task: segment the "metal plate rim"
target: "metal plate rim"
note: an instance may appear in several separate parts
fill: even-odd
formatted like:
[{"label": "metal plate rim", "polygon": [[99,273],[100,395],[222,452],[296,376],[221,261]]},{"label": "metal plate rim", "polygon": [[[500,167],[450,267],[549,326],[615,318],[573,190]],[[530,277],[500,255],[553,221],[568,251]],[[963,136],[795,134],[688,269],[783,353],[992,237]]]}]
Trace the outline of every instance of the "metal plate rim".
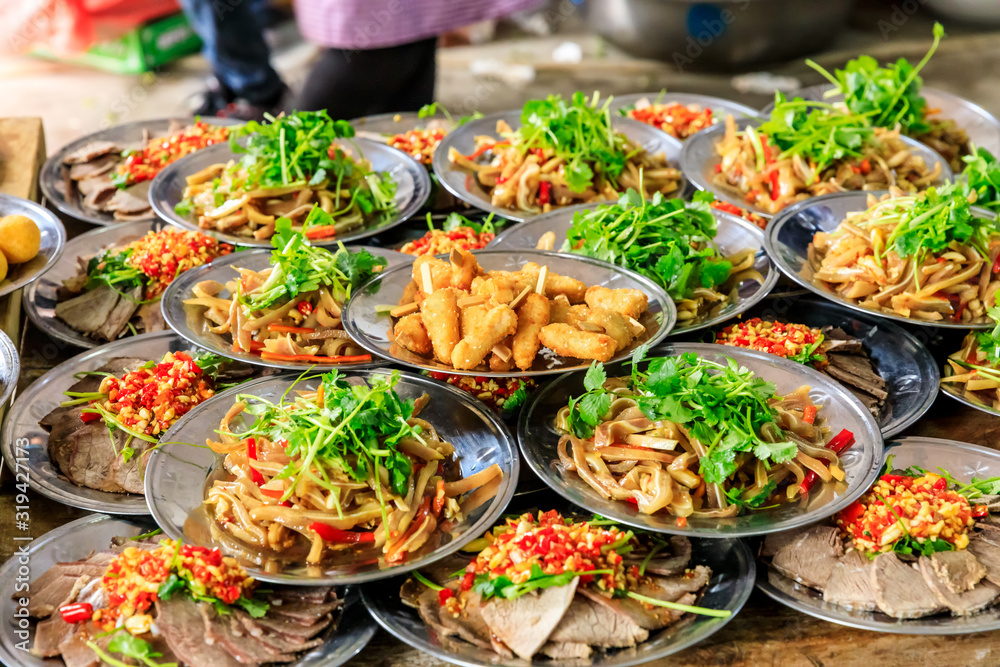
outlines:
[{"label": "metal plate rim", "polygon": [[67,242],[67,236],[65,228],[62,222],[54,213],[43,206],[33,201],[12,195],[0,193],[0,217],[9,214],[5,212],[6,206],[12,205],[14,209],[10,214],[25,214],[21,211],[30,211],[29,218],[33,221],[42,233],[47,232],[55,235],[55,247],[43,266],[30,275],[24,276],[0,288],[0,297],[4,296],[33,284],[56,265],[62,256]]},{"label": "metal plate rim", "polygon": [[[504,477],[501,488],[492,504],[464,534],[433,553],[434,560],[438,560],[454,553],[479,536],[502,514],[513,497],[520,470],[520,462],[515,438],[499,416],[473,396],[446,383],[438,382],[424,376],[404,371],[385,369],[365,369],[364,374],[348,371],[347,377],[357,376],[362,378],[377,374],[399,373],[401,380],[442,391],[460,405],[464,405],[480,418],[490,423],[497,432],[496,445],[502,452],[510,455],[511,469],[503,471]],[[172,539],[184,539],[183,531],[178,532],[173,524],[166,520],[157,502],[157,496],[153,487],[156,476],[150,473],[159,459],[165,457],[179,431],[209,406],[224,402],[231,402],[235,395],[251,391],[270,382],[291,380],[300,376],[284,374],[255,379],[218,394],[200,404],[182,417],[164,435],[165,445],[152,451],[147,462],[147,472],[144,482],[144,490],[150,512],[157,524]],[[341,574],[310,579],[289,575],[272,575],[245,565],[249,574],[261,581],[283,584],[308,586],[315,585],[354,584],[381,580],[427,566],[430,562],[418,561],[407,561],[384,570],[351,574]]]},{"label": "metal plate rim", "polygon": [[[434,174],[445,189],[456,198],[475,208],[515,222],[521,222],[540,215],[495,207],[485,200],[469,193],[467,189],[454,186],[447,177],[447,172],[460,171],[452,166],[448,159],[448,151],[459,140],[479,134],[495,136],[495,125],[498,120],[504,120],[513,128],[520,127],[521,109],[490,114],[464,124],[448,132],[435,150],[432,162]],[[681,166],[680,158],[682,145],[680,141],[659,129],[632,119],[615,114],[611,116],[614,129],[627,135],[632,140],[644,144],[654,140],[659,142],[658,149],[662,149],[668,161],[676,163],[682,174],[675,196],[681,196],[687,191],[690,180]]]},{"label": "metal plate rim", "polygon": [[778,234],[793,216],[803,210],[837,199],[866,198],[870,195],[879,196],[886,191],[846,191],[826,194],[793,204],[784,209],[770,221],[765,232],[765,248],[772,262],[785,275],[799,285],[825,300],[836,303],[859,313],[897,322],[930,328],[985,330],[995,325],[986,323],[975,324],[935,322],[903,317],[898,315],[871,310],[848,301],[823,289],[804,278],[785,262],[777,248],[778,242]]},{"label": "metal plate rim", "polygon": [[[356,307],[355,296],[376,285],[386,277],[408,269],[406,266],[398,266],[385,271],[374,277],[352,293],[352,298],[345,304],[342,314],[342,323],[351,338],[373,355],[381,357],[388,362],[402,365],[415,370],[424,370],[450,374],[483,377],[531,377],[557,375],[568,371],[564,368],[521,371],[508,371],[443,369],[388,356],[366,335],[357,328],[355,320],[352,316],[352,307]],[[557,257],[595,266],[605,270],[614,269],[648,290],[647,295],[654,295],[663,306],[663,323],[654,335],[647,342],[651,347],[660,344],[670,333],[677,324],[677,311],[673,302],[660,287],[647,278],[630,270],[587,257],[558,253],[549,251],[525,250],[519,254],[534,254],[544,257]],[[504,251],[485,249],[472,252],[475,255],[505,255]],[[615,363],[629,359],[635,350],[631,349],[627,354],[616,355],[609,363]],[[584,370],[587,364],[580,363],[574,370]]]},{"label": "metal plate rim", "polygon": [[[851,404],[867,432],[865,440],[870,440],[873,451],[872,463],[866,471],[859,471],[859,481],[853,491],[847,491],[818,508],[813,515],[805,515],[786,521],[792,525],[770,525],[759,528],[725,530],[697,530],[690,527],[678,528],[674,521],[664,520],[654,526],[638,521],[620,509],[624,503],[606,502],[604,506],[588,497],[578,500],[569,498],[552,478],[556,473],[549,470],[549,461],[541,461],[534,447],[528,447],[528,416],[534,406],[544,396],[574,374],[567,373],[535,391],[519,415],[517,431],[518,444],[523,458],[532,472],[552,490],[566,501],[633,527],[660,533],[709,538],[720,537],[745,538],[779,532],[814,523],[834,514],[847,506],[868,489],[877,476],[882,460],[876,450],[884,441],[879,426],[865,406],[844,387],[831,378],[794,362],[765,353],[739,348],[720,350],[718,344],[666,342],[650,350],[650,355],[665,354],[674,356],[687,352],[694,352],[700,356],[706,352],[730,356],[741,363],[745,360],[752,360],[763,366],[781,367],[802,374],[811,387],[822,386],[838,400]],[[574,485],[586,483],[579,480],[571,480]]]}]

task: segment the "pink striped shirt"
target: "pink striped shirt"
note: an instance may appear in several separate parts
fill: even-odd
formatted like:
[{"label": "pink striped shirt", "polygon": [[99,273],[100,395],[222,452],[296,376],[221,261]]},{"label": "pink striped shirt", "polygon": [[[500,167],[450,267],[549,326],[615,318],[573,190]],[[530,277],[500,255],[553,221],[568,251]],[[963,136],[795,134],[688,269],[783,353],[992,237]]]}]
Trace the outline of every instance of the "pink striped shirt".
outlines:
[{"label": "pink striped shirt", "polygon": [[299,30],[308,40],[327,47],[362,50],[387,47],[413,42],[484,20],[498,17],[539,5],[540,0],[297,0],[294,4]]}]

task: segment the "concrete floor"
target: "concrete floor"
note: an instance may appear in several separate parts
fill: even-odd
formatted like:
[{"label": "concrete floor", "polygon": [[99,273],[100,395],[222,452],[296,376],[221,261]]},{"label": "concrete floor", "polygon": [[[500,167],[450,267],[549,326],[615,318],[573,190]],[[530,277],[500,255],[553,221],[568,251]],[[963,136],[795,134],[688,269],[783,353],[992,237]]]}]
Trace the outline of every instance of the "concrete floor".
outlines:
[{"label": "concrete floor", "polygon": [[[722,73],[678,72],[669,64],[632,58],[589,33],[579,21],[568,21],[560,34],[544,37],[508,38],[486,45],[439,49],[437,98],[455,113],[496,111],[519,106],[525,99],[578,90],[617,94],[665,89],[705,93],[727,97],[758,107],[768,103],[774,92],[766,78],[758,92],[745,88],[746,78]],[[0,116],[38,116],[43,118],[49,153],[80,136],[120,122],[188,113],[192,96],[202,88],[209,69],[201,56],[187,57],[170,66],[163,73],[125,76],[25,57],[0,57]],[[976,28],[949,28],[949,36],[925,71],[925,83],[971,98],[995,114],[1000,116],[1000,89],[986,72],[995,72],[1000,64],[1000,41],[995,33],[982,33]],[[828,51],[813,58],[831,68],[864,51],[884,60],[905,56],[916,62],[929,45],[931,17],[917,16],[887,42],[874,28],[878,14],[860,13]],[[276,42],[274,65],[293,89],[303,80],[316,49],[299,38],[289,23],[270,36]],[[770,68],[768,72],[806,84],[818,82],[818,76],[798,61]],[[570,41],[578,45],[581,57],[578,62],[562,62],[553,55],[557,47]]]}]

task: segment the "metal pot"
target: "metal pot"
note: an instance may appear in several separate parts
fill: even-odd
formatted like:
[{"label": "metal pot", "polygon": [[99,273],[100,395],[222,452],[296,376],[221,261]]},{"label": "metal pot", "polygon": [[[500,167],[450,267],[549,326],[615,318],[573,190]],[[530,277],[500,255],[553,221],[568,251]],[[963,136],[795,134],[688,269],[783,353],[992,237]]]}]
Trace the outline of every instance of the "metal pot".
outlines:
[{"label": "metal pot", "polygon": [[584,6],[585,18],[590,29],[633,55],[673,62],[680,70],[744,67],[760,63],[791,59],[823,48],[845,25],[855,0],[717,0],[713,2],[698,2],[694,0],[586,0]]}]

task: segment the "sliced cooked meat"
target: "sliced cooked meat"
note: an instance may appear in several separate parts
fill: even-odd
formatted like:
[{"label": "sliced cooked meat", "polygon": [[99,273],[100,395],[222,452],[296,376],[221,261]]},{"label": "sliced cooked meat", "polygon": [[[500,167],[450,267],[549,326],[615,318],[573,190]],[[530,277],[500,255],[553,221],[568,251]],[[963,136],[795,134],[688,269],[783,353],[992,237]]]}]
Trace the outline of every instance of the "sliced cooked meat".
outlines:
[{"label": "sliced cooked meat", "polygon": [[965,550],[936,552],[929,559],[929,565],[939,580],[953,593],[961,593],[972,589],[986,574],[986,568],[977,560],[973,554]]},{"label": "sliced cooked meat", "polygon": [[636,589],[637,593],[665,601],[675,601],[686,594],[697,592],[707,585],[711,575],[711,570],[707,567],[698,564],[695,568],[679,576],[667,577],[658,576],[650,577],[650,584],[642,584]]},{"label": "sliced cooked meat", "polygon": [[[678,616],[672,610],[658,606],[649,607],[631,598],[608,598],[587,586],[578,590],[584,596],[596,603],[604,606],[627,619],[631,622],[646,630],[658,630],[675,621]],[[692,594],[687,594],[681,598],[673,601],[688,605],[684,600],[689,597],[693,601],[696,597]]]},{"label": "sliced cooked meat", "polygon": [[93,338],[100,340],[114,341],[120,336],[138,309],[139,303],[142,299],[143,287],[137,286],[121,297],[109,315],[107,321],[91,333]]},{"label": "sliced cooked meat", "polygon": [[980,505],[985,505],[990,512],[1000,512],[1000,495],[994,495],[986,494],[975,499],[975,504]]},{"label": "sliced cooked meat", "polygon": [[[94,189],[83,197],[82,203],[83,208],[95,211],[105,211],[108,203],[109,203],[117,188],[109,183],[107,187],[100,189]],[[88,179],[80,182],[87,183],[98,179]]]},{"label": "sliced cooked meat", "polygon": [[95,289],[84,292],[78,296],[55,304],[55,315],[74,329],[86,334],[90,334],[103,326],[106,322],[120,299],[119,295],[108,286],[103,285]]},{"label": "sliced cooked meat", "polygon": [[150,208],[148,196],[150,181],[145,181],[126,188],[117,190],[108,204],[106,209],[125,214],[135,214],[147,212]]},{"label": "sliced cooked meat", "polygon": [[108,173],[117,165],[120,160],[119,156],[111,154],[106,154],[84,163],[75,164],[70,167],[69,172],[69,178],[74,181],[79,181],[96,177]]},{"label": "sliced cooked meat", "polygon": [[141,304],[136,314],[140,318],[142,325],[142,329],[144,333],[151,333],[166,330],[166,324],[162,312],[161,301],[155,301],[157,302]]},{"label": "sliced cooked meat", "polygon": [[883,401],[875,397],[859,388],[848,385],[844,385],[855,397],[859,399],[869,412],[878,418]]},{"label": "sliced cooked meat", "polygon": [[[986,571],[985,578],[993,584],[1000,585],[1000,546],[983,533],[979,533],[972,537],[966,550],[974,555],[979,563],[983,565]],[[996,540],[1000,541],[999,536]]]},{"label": "sliced cooked meat", "polygon": [[592,654],[592,650],[589,644],[583,643],[558,643],[550,642],[542,646],[541,653],[554,660],[563,660],[586,659]]},{"label": "sliced cooked meat", "polygon": [[573,599],[578,585],[579,578],[574,578],[570,584],[545,589],[540,592],[533,592],[514,599],[492,599],[482,607],[482,615],[494,635],[517,655],[526,660],[530,660],[545,643],[561,620]]},{"label": "sliced cooked meat", "polygon": [[278,605],[272,604],[271,613],[278,616],[287,617],[290,621],[305,625],[313,625],[321,618],[339,608],[341,602],[337,601],[320,604],[313,604],[300,601]]},{"label": "sliced cooked meat", "polygon": [[96,654],[86,643],[91,640],[91,635],[81,627],[74,627],[72,632],[68,633],[59,645],[59,653],[66,667],[96,667],[101,663]]},{"label": "sliced cooked meat", "polygon": [[124,222],[142,220],[153,218],[155,215],[150,207],[145,210],[132,213],[126,213],[120,210],[116,210],[112,213],[115,220]]},{"label": "sliced cooked meat", "polygon": [[890,616],[902,619],[916,618],[933,614],[941,610],[943,606],[928,586],[918,569],[901,561],[894,552],[880,554],[874,561],[870,572],[876,601],[879,609]]},{"label": "sliced cooked meat", "polygon": [[827,353],[832,352],[854,354],[864,354],[863,344],[861,340],[846,333],[842,328],[826,326],[820,330],[824,335],[824,343],[823,348]]},{"label": "sliced cooked meat", "polygon": [[765,536],[763,544],[761,548],[761,556],[772,557],[783,547],[796,541],[801,535],[801,530],[788,530],[774,533],[770,533]]},{"label": "sliced cooked meat", "polygon": [[989,606],[1000,594],[1000,588],[988,582],[983,582],[973,588],[957,593],[950,589],[945,581],[939,577],[930,558],[922,557],[919,560],[919,568],[926,584],[941,605],[948,608],[956,615],[969,615],[977,612]]},{"label": "sliced cooked meat", "polygon": [[95,140],[88,143],[63,157],[63,164],[68,165],[84,164],[93,160],[111,153],[120,154],[122,149],[116,144],[112,142],[100,140]]},{"label": "sliced cooked meat", "polygon": [[97,421],[84,424],[58,441],[50,437],[48,449],[50,458],[70,481],[80,486],[115,493],[143,493],[143,483],[141,470],[143,453],[155,445],[144,440],[133,439],[130,445],[137,453],[127,462],[118,454],[126,444],[128,436],[118,429],[110,433],[102,422]]},{"label": "sliced cooked meat", "polygon": [[[579,644],[603,647],[630,647],[647,640],[649,633],[629,618],[583,596],[576,596],[573,600],[559,624],[549,637],[549,647],[552,643],[563,644]],[[555,657],[549,652],[542,650],[551,657]]]},{"label": "sliced cooked meat", "polygon": [[834,568],[823,592],[823,598],[826,602],[850,609],[857,610],[872,611],[877,607],[870,573],[871,563],[857,551],[852,549],[845,554],[837,563]]},{"label": "sliced cooked meat", "polygon": [[[44,590],[54,582],[67,578],[74,581],[81,576],[87,576],[91,578],[100,578],[105,572],[106,564],[87,560],[77,562],[57,563],[37,578],[31,584],[32,595]],[[13,597],[21,597],[18,593]]]},{"label": "sliced cooked meat", "polygon": [[237,612],[237,616],[252,635],[255,628],[260,631],[286,638],[292,641],[305,641],[310,640],[329,626],[332,621],[332,617],[328,615],[318,619],[316,623],[309,625],[305,625],[285,619],[268,617],[254,619],[242,612]]},{"label": "sliced cooked meat", "polygon": [[275,651],[271,646],[256,638],[245,633],[239,634],[233,631],[241,627],[235,619],[224,618],[219,615],[214,606],[206,603],[198,603],[198,610],[203,621],[204,635],[204,641],[209,645],[222,647],[242,664],[247,665],[257,665],[270,662],[287,663],[295,660],[295,655]]},{"label": "sliced cooked meat", "polygon": [[[471,591],[462,595],[465,605],[457,617],[449,613],[442,613],[438,592],[411,580],[407,580],[401,591],[404,601],[412,605],[415,601],[421,618],[441,636],[457,636],[472,644],[485,649],[491,649],[491,631],[482,615],[482,601],[479,595]],[[454,583],[448,587],[458,594],[458,584]]]},{"label": "sliced cooked meat", "polygon": [[[291,602],[301,601],[320,604],[339,600],[335,588],[330,586],[304,587],[280,586],[274,588],[269,597],[270,601],[279,600]],[[238,375],[240,377],[247,377],[253,372],[252,368],[242,368],[238,370],[246,370],[245,374]],[[220,375],[223,373],[220,368]]]},{"label": "sliced cooked meat", "polygon": [[829,526],[814,526],[801,535],[797,540],[783,547],[777,552],[772,560],[773,567],[786,576],[805,585],[822,591],[830,578],[832,571],[844,552],[843,545],[837,528]]},{"label": "sliced cooked meat", "polygon": [[832,377],[844,383],[860,388],[881,400],[885,400],[889,396],[884,387],[884,380],[871,371],[863,375],[858,375],[843,367],[838,360],[851,357],[843,357],[834,354],[830,358],[830,364],[823,370]]},{"label": "sliced cooked meat", "polygon": [[59,615],[55,614],[37,624],[35,631],[34,642],[31,650],[33,654],[43,658],[56,657],[60,652],[60,645],[75,632],[75,625],[67,623]]},{"label": "sliced cooked meat", "polygon": [[47,618],[62,606],[71,602],[79,592],[91,579],[89,575],[77,576],[62,576],[52,581],[42,588],[32,587],[28,609],[29,615],[34,618]]},{"label": "sliced cooked meat", "polygon": [[157,612],[156,619],[157,625],[174,655],[184,662],[192,666],[231,667],[239,667],[240,663],[221,646],[207,644],[204,637],[204,626],[197,604],[188,599],[174,595],[170,600],[158,600],[155,604]]},{"label": "sliced cooked meat", "polygon": [[[883,378],[874,372],[871,360],[864,356],[859,355],[835,354],[830,356],[829,360],[831,364],[863,379],[880,388],[885,388],[886,384]],[[869,389],[865,385],[864,388]]]},{"label": "sliced cooked meat", "polygon": [[691,544],[687,537],[675,535],[669,537],[670,551],[669,555],[661,552],[647,562],[646,572],[654,574],[669,576],[683,573],[691,560],[692,548]]}]

